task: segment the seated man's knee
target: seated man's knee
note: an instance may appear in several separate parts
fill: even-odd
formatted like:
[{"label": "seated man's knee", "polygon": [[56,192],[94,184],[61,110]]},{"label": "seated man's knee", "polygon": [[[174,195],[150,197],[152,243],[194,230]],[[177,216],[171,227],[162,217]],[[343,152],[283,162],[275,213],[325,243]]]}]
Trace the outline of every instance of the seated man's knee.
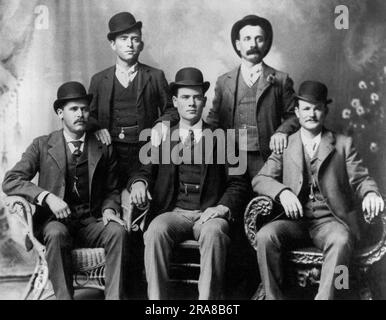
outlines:
[{"label": "seated man's knee", "polygon": [[70,240],[71,236],[66,226],[63,224],[59,222],[55,221],[50,223],[45,227],[44,232],[44,241],[45,243],[50,242],[55,242],[59,241],[61,243],[65,244]]},{"label": "seated man's knee", "polygon": [[344,249],[351,250],[352,248],[352,238],[350,234],[351,233],[344,231],[346,232],[335,232],[330,234],[326,243],[326,248],[333,247],[337,249]]},{"label": "seated man's knee", "polygon": [[259,247],[268,246],[277,243],[276,239],[276,235],[273,229],[268,225],[266,225],[259,230],[256,235],[257,246]]},{"label": "seated man's knee", "polygon": [[216,221],[209,221],[205,223],[204,224],[201,231],[200,237],[199,241],[209,241],[213,242],[220,241],[230,241],[229,234],[229,226],[226,220],[218,219],[217,223],[214,222]]},{"label": "seated man's knee", "polygon": [[105,226],[108,237],[117,241],[125,241],[128,237],[128,233],[123,226],[118,223],[111,221]]},{"label": "seated man's knee", "polygon": [[164,238],[165,236],[169,235],[171,227],[170,226],[167,222],[162,220],[163,219],[154,219],[150,224],[147,230],[144,235],[145,241],[157,241]]}]

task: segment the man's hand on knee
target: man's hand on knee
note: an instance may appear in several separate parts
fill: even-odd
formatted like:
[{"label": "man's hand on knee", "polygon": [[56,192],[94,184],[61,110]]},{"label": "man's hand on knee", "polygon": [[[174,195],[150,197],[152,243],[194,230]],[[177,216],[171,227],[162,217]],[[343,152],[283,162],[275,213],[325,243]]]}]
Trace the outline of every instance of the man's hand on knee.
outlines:
[{"label": "man's hand on knee", "polygon": [[71,211],[67,203],[63,200],[55,195],[51,193],[49,193],[44,200],[47,205],[59,221],[60,220],[65,219],[69,217],[71,215]]},{"label": "man's hand on knee", "polygon": [[104,210],[102,214],[102,219],[105,227],[110,221],[114,221],[116,222],[124,227],[126,227],[126,226],[125,222],[118,217],[117,218],[115,210],[108,208]]},{"label": "man's hand on knee", "polygon": [[204,223],[209,220],[211,219],[218,218],[222,218],[226,220],[229,220],[229,208],[226,207],[222,205],[219,205],[215,207],[210,207],[205,210],[201,215],[200,220],[199,218],[198,223]]},{"label": "man's hand on knee", "polygon": [[281,192],[279,196],[281,204],[283,207],[288,218],[297,219],[301,217],[303,217],[303,211],[302,206],[299,200],[295,194],[291,191],[287,189]]}]

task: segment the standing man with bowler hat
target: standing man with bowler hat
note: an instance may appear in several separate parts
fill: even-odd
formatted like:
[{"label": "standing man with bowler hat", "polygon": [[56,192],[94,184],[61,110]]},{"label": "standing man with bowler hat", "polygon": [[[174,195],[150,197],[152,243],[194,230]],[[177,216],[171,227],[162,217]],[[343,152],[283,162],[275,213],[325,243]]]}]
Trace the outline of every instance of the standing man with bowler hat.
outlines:
[{"label": "standing man with bowler hat", "polygon": [[272,45],[273,33],[271,24],[267,19],[254,15],[248,15],[234,24],[231,31],[231,41],[236,52],[241,59],[241,65],[218,78],[215,89],[215,95],[212,108],[208,114],[208,123],[228,129],[228,128],[245,129],[247,134],[247,146],[239,146],[247,152],[248,162],[248,172],[251,179],[257,174],[272,151],[280,153],[286,148],[288,135],[298,129],[298,124],[294,112],[294,97],[293,82],[287,74],[274,69],[263,62],[263,58],[267,55]]},{"label": "standing man with bowler hat", "polygon": [[164,126],[160,121],[170,121],[172,125],[178,122],[178,114],[172,106],[167,83],[163,71],[148,66],[139,62],[138,58],[144,47],[144,43],[142,39],[142,22],[137,20],[130,12],[120,12],[112,17],[109,22],[109,32],[107,36],[112,49],[116,55],[116,65],[98,73],[92,77],[89,92],[94,96],[90,106],[91,130],[96,130],[96,135],[103,143],[108,144],[112,143],[117,153],[118,159],[119,185],[122,190],[126,187],[128,177],[138,169],[140,165],[138,156],[141,145],[139,141],[139,134],[143,129],[150,128],[155,125],[152,132],[152,139],[154,143],[159,144],[161,133],[165,133]]},{"label": "standing man with bowler hat", "polygon": [[[63,129],[35,139],[22,156],[21,160],[6,174],[2,185],[4,193],[8,195],[19,195],[36,205],[36,211],[33,217],[34,234],[46,247],[46,256],[50,278],[57,300],[73,299],[74,290],[73,285],[71,250],[75,247],[104,247],[106,255],[105,295],[106,299],[121,299],[126,297],[123,291],[123,277],[126,265],[127,254],[128,234],[123,226],[123,222],[118,218],[120,211],[120,195],[118,190],[117,163],[112,147],[104,145],[96,139],[95,135],[86,133],[86,127],[89,116],[89,105],[93,95],[87,94],[83,85],[77,82],[66,82],[58,90],[54,109],[62,123]],[[30,181],[39,173],[38,185]]]},{"label": "standing man with bowler hat", "polygon": [[294,111],[302,127],[288,138],[288,146],[282,154],[271,154],[261,171],[252,181],[254,192],[268,196],[280,203],[284,210],[281,215],[282,219],[277,218],[260,229],[257,234],[257,254],[260,273],[267,299],[284,299],[281,289],[283,278],[281,267],[283,251],[312,244],[323,251],[324,257],[319,288],[316,299],[333,299],[335,295],[335,277],[340,273],[335,273],[337,265],[349,267],[351,253],[355,242],[360,236],[357,222],[358,214],[355,204],[363,199],[361,208],[364,212],[368,223],[384,209],[384,204],[375,182],[370,176],[355,148],[351,137],[331,132],[323,126],[328,110],[327,106],[331,101],[328,97],[327,87],[322,83],[314,81],[306,81],[301,84],[297,98],[299,102]]},{"label": "standing man with bowler hat", "polygon": [[[209,87],[209,82],[204,82],[202,72],[195,68],[183,68],[176,73],[175,82],[170,84],[174,105],[180,116],[179,124],[171,128],[171,140],[170,145],[161,144],[160,155],[166,150],[171,151],[171,162],[165,163],[160,162],[142,166],[141,170],[131,180],[131,200],[139,207],[150,201],[150,209],[147,221],[148,227],[144,235],[145,249],[145,265],[149,299],[168,299],[168,276],[172,251],[177,244],[189,239],[196,239],[200,246],[200,273],[198,287],[199,299],[218,299],[223,297],[223,290],[226,258],[230,241],[231,222],[241,215],[247,200],[249,184],[247,179],[241,174],[230,175],[228,163],[217,163],[217,153],[226,151],[216,148],[220,143],[218,139],[208,143],[208,139],[214,135],[211,127],[202,121],[201,117],[206,101],[205,93]],[[210,163],[201,162],[197,163],[195,155],[212,154]],[[173,157],[173,150],[180,148],[185,156],[179,161]]]}]

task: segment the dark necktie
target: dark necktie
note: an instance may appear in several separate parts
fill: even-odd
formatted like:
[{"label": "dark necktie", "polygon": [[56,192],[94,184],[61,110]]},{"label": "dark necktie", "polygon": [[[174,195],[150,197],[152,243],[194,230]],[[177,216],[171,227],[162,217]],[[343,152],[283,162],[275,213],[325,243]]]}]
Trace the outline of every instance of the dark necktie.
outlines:
[{"label": "dark necktie", "polygon": [[193,148],[195,142],[194,133],[192,129],[189,129],[189,135],[187,139],[186,140],[187,146],[191,146],[189,147]]},{"label": "dark necktie", "polygon": [[74,159],[76,162],[82,153],[80,149],[81,146],[83,142],[81,141],[72,141],[68,142],[71,143],[75,148],[75,149],[72,154],[73,159]]}]

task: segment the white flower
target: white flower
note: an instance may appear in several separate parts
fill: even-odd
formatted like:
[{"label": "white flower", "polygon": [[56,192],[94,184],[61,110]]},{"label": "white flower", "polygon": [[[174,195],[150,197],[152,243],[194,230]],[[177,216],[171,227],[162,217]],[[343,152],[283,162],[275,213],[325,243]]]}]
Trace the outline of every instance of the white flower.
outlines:
[{"label": "white flower", "polygon": [[371,142],[370,145],[370,151],[374,153],[378,152],[379,151],[379,147],[377,143],[373,142]]},{"label": "white flower", "polygon": [[363,81],[360,81],[358,85],[359,85],[359,88],[363,90],[363,89],[367,89],[367,85],[365,81],[361,80]]},{"label": "white flower", "polygon": [[375,101],[379,101],[379,95],[376,93],[371,93],[371,97],[370,95],[371,100]]},{"label": "white flower", "polygon": [[361,104],[359,99],[355,98],[353,100],[352,98],[351,105],[352,107],[356,108],[360,106]]},{"label": "white flower", "polygon": [[370,84],[371,86],[375,86],[375,82],[373,81],[371,81]]},{"label": "white flower", "polygon": [[360,116],[361,116],[365,114],[365,110],[362,106],[358,106],[356,109],[356,111],[359,117]]},{"label": "white flower", "polygon": [[342,118],[345,119],[350,119],[351,117],[351,110],[347,108],[345,108],[342,112]]}]

